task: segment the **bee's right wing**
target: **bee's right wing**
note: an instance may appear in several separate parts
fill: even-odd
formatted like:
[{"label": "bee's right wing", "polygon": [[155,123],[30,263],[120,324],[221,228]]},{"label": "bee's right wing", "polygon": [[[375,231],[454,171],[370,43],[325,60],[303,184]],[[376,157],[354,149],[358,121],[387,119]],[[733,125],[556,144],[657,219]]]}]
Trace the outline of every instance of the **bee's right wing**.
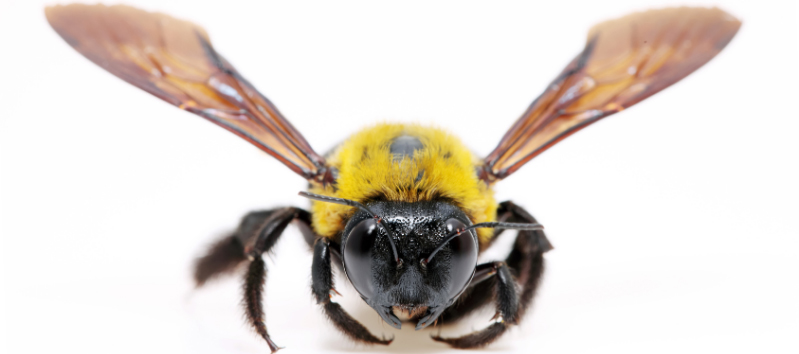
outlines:
[{"label": "bee's right wing", "polygon": [[636,104],[685,77],[706,63],[722,50],[737,32],[742,23],[718,8],[669,8],[636,13],[596,25],[590,30],[586,47],[530,106],[505,135],[492,153],[487,157],[480,173],[481,179],[491,182],[507,177],[531,159],[566,137],[598,120]]},{"label": "bee's right wing", "polygon": [[146,12],[132,7],[72,4],[73,5],[48,7],[45,12],[49,23],[66,42],[90,60],[116,76],[180,108],[203,117],[243,138],[276,158],[295,172],[310,180],[326,183],[331,182],[332,178],[323,158],[316,154],[299,132],[281,115],[274,105],[237,72],[232,65],[214,50],[205,31],[199,26],[163,14]]}]

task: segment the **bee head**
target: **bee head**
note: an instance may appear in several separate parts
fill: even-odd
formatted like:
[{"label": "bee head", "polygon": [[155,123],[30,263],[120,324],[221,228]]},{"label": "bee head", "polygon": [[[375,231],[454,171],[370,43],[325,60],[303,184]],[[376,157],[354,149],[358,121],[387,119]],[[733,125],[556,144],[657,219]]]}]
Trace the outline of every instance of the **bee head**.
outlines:
[{"label": "bee head", "polygon": [[443,311],[455,301],[472,279],[477,261],[478,245],[476,231],[467,228],[472,225],[464,212],[452,204],[442,201],[420,202],[403,202],[380,201],[369,203],[350,218],[342,236],[342,260],[347,277],[365,301],[378,312],[385,321],[396,328],[400,328],[402,320],[418,320],[417,329],[423,328],[433,323]]},{"label": "bee head", "polygon": [[544,230],[540,224],[532,223],[487,222],[472,224],[466,213],[453,204],[446,201],[399,202],[395,201],[373,201],[364,205],[356,201],[304,192],[300,192],[301,196],[319,201],[346,205],[359,208],[348,220],[341,238],[341,257],[346,275],[360,295],[387,323],[396,328],[401,328],[401,321],[397,314],[408,320],[418,320],[416,329],[422,329],[435,322],[442,312],[453,303],[468,286],[475,274],[478,252],[478,239],[474,228],[496,228],[526,230]]}]

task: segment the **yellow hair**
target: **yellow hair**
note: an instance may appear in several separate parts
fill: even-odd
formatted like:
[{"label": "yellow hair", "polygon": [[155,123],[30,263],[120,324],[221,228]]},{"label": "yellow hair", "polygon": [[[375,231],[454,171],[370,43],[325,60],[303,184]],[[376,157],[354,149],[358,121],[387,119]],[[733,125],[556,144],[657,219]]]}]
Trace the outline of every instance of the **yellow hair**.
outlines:
[{"label": "yellow hair", "polygon": [[[328,164],[339,171],[335,187],[329,185],[324,188],[318,184],[312,185],[310,192],[363,202],[375,198],[392,201],[413,202],[444,198],[452,202],[466,213],[473,223],[495,221],[497,205],[491,189],[476,177],[475,170],[479,160],[455,137],[440,129],[411,124],[379,124],[354,134],[327,157]],[[316,233],[323,237],[338,238],[345,227],[345,221],[355,211],[351,207],[330,203],[314,201],[312,206],[313,226]],[[404,135],[415,137],[421,141],[423,147],[415,152],[412,158],[395,159],[390,152],[390,146],[394,139]],[[490,240],[493,231],[489,229],[477,229],[481,245]]]}]

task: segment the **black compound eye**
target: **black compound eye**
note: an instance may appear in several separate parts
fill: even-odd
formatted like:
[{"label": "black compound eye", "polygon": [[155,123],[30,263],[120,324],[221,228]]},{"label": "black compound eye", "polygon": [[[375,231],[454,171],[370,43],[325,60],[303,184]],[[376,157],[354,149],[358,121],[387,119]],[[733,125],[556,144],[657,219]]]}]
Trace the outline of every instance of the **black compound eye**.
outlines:
[{"label": "black compound eye", "polygon": [[357,224],[350,232],[343,248],[343,258],[344,266],[347,277],[362,297],[371,298],[374,294],[374,286],[371,280],[372,274],[372,250],[375,240],[378,235],[378,227],[375,219],[366,219]]},{"label": "black compound eye", "polygon": [[[475,267],[477,262],[478,248],[476,240],[472,231],[466,231],[461,234],[450,241],[449,246],[451,250],[451,262],[450,260],[451,274],[449,288],[449,297],[453,298],[459,295],[468,284],[474,273]],[[457,219],[450,219],[446,221],[447,232],[450,234],[468,228],[465,224]]]}]

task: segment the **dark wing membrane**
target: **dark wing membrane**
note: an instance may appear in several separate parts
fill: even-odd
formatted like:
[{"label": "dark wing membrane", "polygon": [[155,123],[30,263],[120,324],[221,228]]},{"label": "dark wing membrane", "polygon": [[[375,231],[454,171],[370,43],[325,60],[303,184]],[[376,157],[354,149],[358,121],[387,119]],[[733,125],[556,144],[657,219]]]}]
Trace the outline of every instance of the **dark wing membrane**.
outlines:
[{"label": "dark wing membrane", "polygon": [[46,8],[47,19],[58,34],[79,52],[96,64],[120,78],[180,108],[201,116],[234,133],[275,157],[294,171],[308,179],[323,180],[327,176],[324,159],[316,153],[294,127],[284,118],[270,101],[262,95],[221,56],[211,46],[207,33],[199,26],[158,13],[151,13],[125,6],[113,6],[73,4]]},{"label": "dark wing membrane", "polygon": [[506,134],[495,149],[486,159],[481,178],[488,181],[505,178],[531,159],[566,137],[596,121],[633,105],[678,81],[706,63],[724,48],[737,32],[742,23],[718,8],[670,8],[637,13],[596,25],[590,30],[586,47],[563,71],[534,102]]}]

